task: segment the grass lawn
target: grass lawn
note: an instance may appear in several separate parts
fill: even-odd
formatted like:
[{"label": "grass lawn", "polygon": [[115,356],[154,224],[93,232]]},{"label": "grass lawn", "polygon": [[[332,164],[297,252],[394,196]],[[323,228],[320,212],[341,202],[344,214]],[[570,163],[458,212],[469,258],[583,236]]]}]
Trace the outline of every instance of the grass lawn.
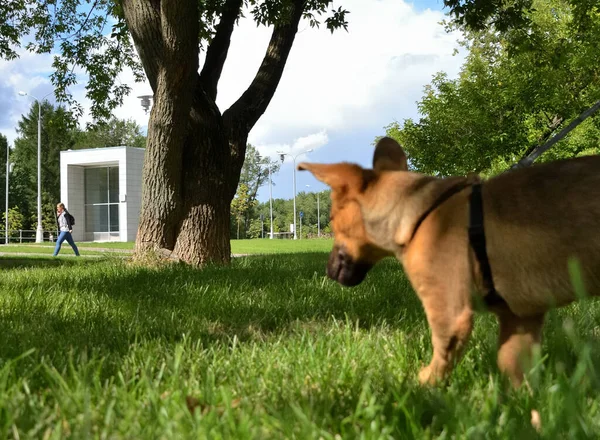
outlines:
[{"label": "grass lawn", "polygon": [[[248,239],[246,240],[231,240],[231,252],[234,254],[274,254],[308,252],[328,252],[332,246],[332,239],[291,240],[287,239],[276,239],[272,240],[266,239]],[[0,252],[7,253],[51,253],[55,244],[48,242],[42,243],[34,243],[18,244],[0,245]],[[118,251],[129,250],[133,250],[134,242],[78,242],[77,246],[82,249],[89,248],[99,248]],[[66,241],[61,249],[61,253],[65,251],[72,252]]]},{"label": "grass lawn", "polygon": [[[55,246],[43,245],[36,246],[32,245],[13,245],[9,244],[0,246],[0,254],[8,255],[11,254],[43,254],[51,256]],[[111,254],[118,255],[128,255],[128,253],[124,253],[119,249],[112,249],[107,251],[101,250],[94,250],[86,249],[86,246],[76,243],[81,255],[93,255],[95,256]],[[74,256],[74,253],[70,246],[65,242],[62,246],[59,255],[61,257],[69,257]]]},{"label": "grass lawn", "polygon": [[[91,248],[113,249],[118,250],[132,250],[134,246],[134,242],[76,242],[78,247]],[[6,248],[11,248],[16,247],[21,248],[25,247],[30,248],[38,248],[42,247],[54,249],[55,242],[46,241],[42,243],[29,242],[23,243],[11,243],[8,245],[0,245],[0,251]],[[65,241],[62,247],[66,246],[70,248],[67,242]]]},{"label": "grass lawn", "polygon": [[315,252],[328,252],[331,250],[333,241],[332,239],[303,239],[299,240],[281,239],[247,239],[245,240],[231,240],[231,249],[233,254],[277,254]]},{"label": "grass lawn", "polygon": [[489,314],[478,314],[474,334],[464,358],[446,387],[428,389],[417,386],[416,375],[421,364],[429,360],[431,345],[423,310],[397,263],[390,260],[378,265],[361,285],[350,290],[324,278],[327,252],[235,258],[231,267],[195,270],[179,265],[153,269],[141,268],[119,260],[56,259],[41,257],[1,258],[0,296],[0,438],[88,439],[281,438],[315,439],[354,438],[474,438],[528,439],[537,437],[529,424],[531,408],[541,412],[544,438],[597,438],[600,432],[600,348],[597,341],[600,318],[600,303],[587,301],[550,313],[545,330],[542,362],[531,372],[532,396],[525,390],[506,392],[495,365],[497,324]]}]

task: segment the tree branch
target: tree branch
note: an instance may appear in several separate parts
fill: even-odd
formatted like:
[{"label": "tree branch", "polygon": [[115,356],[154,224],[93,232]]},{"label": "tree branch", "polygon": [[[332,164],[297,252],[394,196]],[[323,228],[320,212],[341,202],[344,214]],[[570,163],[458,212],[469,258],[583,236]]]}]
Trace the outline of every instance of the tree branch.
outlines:
[{"label": "tree branch", "polygon": [[160,0],[122,0],[122,7],[126,23],[134,42],[137,51],[152,89],[155,92],[157,88],[157,80],[160,62],[162,58],[164,49],[162,44],[163,40],[161,25]]},{"label": "tree branch", "polygon": [[230,45],[231,37],[235,23],[239,16],[243,0],[227,0],[224,6],[220,21],[216,29],[216,33],[208,48],[204,65],[200,75],[200,80],[208,96],[216,101],[217,91],[217,87],[228,52]]},{"label": "tree branch", "polygon": [[302,16],[305,5],[305,0],[294,0],[289,11],[289,20],[285,23],[275,25],[270,42],[265,55],[254,79],[248,88],[241,96],[223,115],[226,126],[231,130],[240,131],[246,136],[267,108],[276,90],[280,80],[297,32],[299,22]]},{"label": "tree branch", "polygon": [[586,119],[600,109],[600,99],[583,112],[568,125],[546,143],[535,148],[532,152],[528,154],[512,167],[513,169],[525,167],[530,165],[542,154],[563,138]]}]

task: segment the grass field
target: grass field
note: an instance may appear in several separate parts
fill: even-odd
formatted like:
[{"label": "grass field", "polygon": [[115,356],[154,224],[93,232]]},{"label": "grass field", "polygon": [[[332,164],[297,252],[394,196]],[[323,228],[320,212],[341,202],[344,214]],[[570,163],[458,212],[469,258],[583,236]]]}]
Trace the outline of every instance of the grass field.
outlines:
[{"label": "grass field", "polygon": [[597,438],[600,431],[600,348],[597,342],[600,305],[589,300],[550,314],[545,330],[542,362],[531,372],[532,396],[525,390],[507,392],[495,365],[497,325],[489,314],[478,314],[474,334],[464,358],[447,386],[430,389],[417,386],[416,371],[430,356],[429,332],[421,306],[396,262],[384,261],[357,288],[344,288],[324,277],[328,246],[314,245],[319,252],[307,253],[311,242],[305,241],[296,253],[236,258],[230,268],[211,267],[198,271],[179,265],[150,269],[131,265],[126,261],[36,257],[1,257],[0,283],[0,438],[86,439],[197,438],[401,439],[422,438],[537,438],[529,423],[531,408],[539,409],[543,421],[542,438]]},{"label": "grass field", "polygon": [[[271,240],[267,239],[248,239],[246,240],[231,240],[231,250],[233,254],[272,254],[287,253],[310,252],[328,252],[331,248],[333,240],[327,239],[298,240],[280,239]],[[0,245],[0,252],[17,253],[52,253],[55,244],[48,242],[42,243],[34,243],[18,244]],[[78,247],[88,251],[82,253],[90,253],[89,249],[100,248],[108,250],[121,251],[129,251],[133,250],[134,242],[81,242],[77,243]],[[70,246],[65,242],[61,248],[61,252],[72,253]]]}]

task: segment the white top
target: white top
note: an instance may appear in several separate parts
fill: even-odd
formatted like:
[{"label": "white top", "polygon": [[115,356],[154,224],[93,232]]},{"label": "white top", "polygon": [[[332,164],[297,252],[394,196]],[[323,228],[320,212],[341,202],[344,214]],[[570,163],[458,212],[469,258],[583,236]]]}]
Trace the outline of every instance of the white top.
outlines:
[{"label": "white top", "polygon": [[63,211],[59,216],[58,218],[59,228],[60,231],[69,231],[69,229],[66,218],[65,217],[65,211]]}]

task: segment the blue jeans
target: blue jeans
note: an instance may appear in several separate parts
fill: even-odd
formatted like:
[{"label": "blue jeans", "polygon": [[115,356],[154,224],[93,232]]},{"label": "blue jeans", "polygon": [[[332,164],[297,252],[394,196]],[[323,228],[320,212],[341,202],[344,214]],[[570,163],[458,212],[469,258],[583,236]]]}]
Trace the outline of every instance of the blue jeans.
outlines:
[{"label": "blue jeans", "polygon": [[79,256],[79,252],[70,232],[66,231],[60,231],[59,235],[57,238],[57,240],[53,256],[57,256],[61,248],[62,243],[66,240],[72,248],[76,256]]}]

